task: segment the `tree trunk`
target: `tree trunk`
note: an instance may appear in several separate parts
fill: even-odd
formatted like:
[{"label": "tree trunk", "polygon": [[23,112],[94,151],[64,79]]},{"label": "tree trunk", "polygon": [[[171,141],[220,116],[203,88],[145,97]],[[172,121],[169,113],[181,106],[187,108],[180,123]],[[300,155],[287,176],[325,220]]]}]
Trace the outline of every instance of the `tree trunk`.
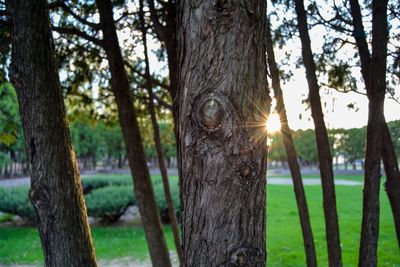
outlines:
[{"label": "tree trunk", "polygon": [[369,101],[369,113],[367,129],[366,150],[365,163],[363,201],[363,214],[361,236],[359,260],[359,266],[377,266],[377,248],[379,232],[379,200],[381,169],[380,162],[384,148],[382,139],[385,135],[384,127],[385,123],[383,108],[386,89],[386,68],[387,46],[388,35],[387,20],[387,0],[374,0],[372,3],[372,55],[370,59],[368,80],[366,80],[367,86],[367,93]]},{"label": "tree trunk", "polygon": [[266,260],[265,240],[266,200],[266,140],[265,123],[267,112],[268,96],[265,55],[265,21],[266,5],[265,1],[199,1],[181,1],[178,10],[179,69],[178,74],[179,96],[179,129],[180,163],[182,175],[181,193],[184,266],[265,266]]},{"label": "tree trunk", "polygon": [[111,0],[96,0],[100,16],[100,23],[104,38],[104,47],[107,57],[111,74],[111,87],[114,94],[118,110],[118,114],[127,151],[127,155],[133,179],[134,189],[138,203],[152,262],[154,266],[171,266],[170,260],[158,210],[155,199],[149,172],[146,161],[141,137],[138,124],[136,111],[134,107],[132,94],[130,91],[130,87],[119,44],[113,17],[113,12]]},{"label": "tree trunk", "polygon": [[43,0],[9,0],[6,6],[13,19],[11,79],[17,91],[21,116],[24,129],[25,143],[28,159],[30,163],[31,186],[29,196],[36,213],[40,237],[45,259],[45,266],[97,266],[87,216],[80,179],[67,125],[62,93],[54,61],[52,33],[49,27],[50,23],[47,11],[47,2]]},{"label": "tree trunk", "polygon": [[[396,230],[398,243],[400,248],[400,173],[393,143],[386,121],[383,122],[382,137],[383,141],[382,150],[382,157],[384,164],[387,180],[385,184],[385,188],[390,202]],[[370,74],[370,65],[371,57],[362,22],[362,17],[358,0],[350,0],[351,14],[353,19],[354,35],[359,52],[361,64],[361,71],[365,84],[367,92],[371,90],[370,86],[371,86],[369,78]]]},{"label": "tree trunk", "polygon": [[287,158],[292,177],[294,188],[300,219],[303,236],[303,240],[306,254],[307,266],[317,266],[317,261],[315,248],[307,203],[299,165],[297,159],[297,155],[288,121],[280,83],[279,72],[275,58],[272,41],[269,22],[267,22],[267,45],[268,63],[272,80],[272,85],[277,103],[277,107],[276,108],[280,118],[282,138],[286,150]]},{"label": "tree trunk", "polygon": [[295,7],[298,20],[298,28],[302,45],[302,53],[309,90],[309,95],[312,117],[314,122],[319,161],[319,165],[322,183],[323,195],[323,203],[324,209],[328,250],[329,266],[336,267],[342,266],[342,262],[340,242],[338,218],[336,206],[336,200],[334,183],[333,166],[327,131],[324,120],[324,116],[322,111],[321,102],[319,91],[319,87],[316,74],[316,68],[311,48],[311,44],[307,26],[307,18],[303,0],[295,0]]},{"label": "tree trunk", "polygon": [[389,130],[386,123],[384,123],[382,131],[383,141],[383,157],[384,167],[386,175],[386,183],[384,184],[385,190],[388,196],[391,207],[394,220],[397,237],[399,249],[400,247],[400,172],[395,151]]},{"label": "tree trunk", "polygon": [[161,144],[160,131],[158,126],[156,113],[154,105],[154,98],[152,88],[153,86],[151,77],[149,60],[148,55],[147,41],[146,34],[147,36],[146,28],[143,11],[143,0],[140,0],[140,19],[143,43],[144,48],[145,66],[146,85],[149,96],[149,100],[148,109],[150,114],[153,130],[154,142],[156,147],[156,151],[157,155],[159,168],[161,173],[164,191],[168,209],[168,215],[171,226],[173,233],[174,241],[178,257],[181,263],[183,262],[183,254],[181,244],[180,236],[177,219],[170,188],[167,170]]}]

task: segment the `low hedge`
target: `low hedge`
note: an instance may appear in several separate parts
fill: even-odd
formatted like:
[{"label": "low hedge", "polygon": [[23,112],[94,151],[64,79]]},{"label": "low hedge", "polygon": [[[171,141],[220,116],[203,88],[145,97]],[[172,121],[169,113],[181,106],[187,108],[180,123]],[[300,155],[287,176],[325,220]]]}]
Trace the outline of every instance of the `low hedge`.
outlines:
[{"label": "low hedge", "polygon": [[[131,176],[94,176],[96,177],[82,179],[83,188],[91,187],[91,190],[85,196],[88,215],[92,217],[99,218],[105,221],[112,222],[117,221],[124,213],[128,206],[137,205],[133,190]],[[29,186],[19,186],[17,187],[4,189],[0,187],[0,212],[16,215],[33,222],[35,221],[35,213],[28,196]],[[165,199],[163,185],[160,177],[156,177],[153,180],[155,196],[157,204],[164,222],[168,222],[168,213],[167,204]],[[180,215],[180,205],[178,181],[177,177],[171,177],[170,182],[171,190],[173,197],[174,206],[178,216]]]},{"label": "low hedge", "polygon": [[118,220],[124,213],[127,208],[132,205],[136,205],[136,200],[132,191],[132,186],[109,186],[94,190],[93,192],[85,196],[86,200],[86,204],[88,215],[92,217],[101,218],[106,221],[110,222],[114,222]]},{"label": "low hedge", "polygon": [[132,186],[132,178],[129,176],[123,176],[119,175],[111,176],[110,175],[104,176],[100,175],[98,176],[88,177],[82,178],[82,184],[84,188],[90,186],[92,186],[93,189],[97,189],[109,186],[117,186],[128,185]]},{"label": "low hedge", "polygon": [[22,218],[30,221],[34,221],[36,217],[33,206],[31,204],[28,196],[29,190],[29,186],[19,186],[14,188],[6,189],[0,188],[0,211],[2,212],[20,216]]}]

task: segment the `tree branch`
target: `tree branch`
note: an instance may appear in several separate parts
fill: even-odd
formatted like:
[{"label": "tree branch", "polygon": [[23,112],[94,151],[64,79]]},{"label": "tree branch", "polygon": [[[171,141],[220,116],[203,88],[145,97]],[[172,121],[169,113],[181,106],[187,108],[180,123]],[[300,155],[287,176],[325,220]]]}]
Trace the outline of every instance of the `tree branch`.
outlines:
[{"label": "tree branch", "polygon": [[104,42],[103,41],[103,40],[97,38],[89,35],[75,28],[69,27],[62,27],[52,26],[52,30],[53,30],[61,34],[74,35],[78,36],[91,42],[99,46],[103,47]]},{"label": "tree branch", "polygon": [[[146,79],[146,78],[145,74],[144,74],[134,66],[127,61],[124,61],[125,65],[133,72],[137,74],[143,78]],[[169,86],[163,83],[157,79],[156,80],[153,76],[152,78],[152,82],[153,84],[158,86],[166,90],[169,90]]]},{"label": "tree branch", "polygon": [[155,8],[154,1],[155,0],[150,0],[148,1],[150,12],[150,17],[153,23],[156,30],[157,34],[162,41],[166,43],[167,40],[166,31],[165,27],[160,23],[159,19],[160,19]]}]

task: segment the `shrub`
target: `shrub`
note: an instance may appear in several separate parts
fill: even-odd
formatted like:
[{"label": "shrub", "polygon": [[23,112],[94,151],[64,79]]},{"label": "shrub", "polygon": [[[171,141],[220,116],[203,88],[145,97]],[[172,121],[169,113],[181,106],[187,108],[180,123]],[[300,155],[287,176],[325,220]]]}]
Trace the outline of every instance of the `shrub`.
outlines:
[{"label": "shrub", "polygon": [[129,176],[123,176],[119,175],[113,176],[108,175],[106,176],[99,176],[87,177],[82,179],[82,184],[84,188],[89,186],[90,185],[94,188],[92,189],[97,189],[109,186],[117,186],[128,185],[132,186],[132,178]]},{"label": "shrub", "polygon": [[122,216],[128,206],[136,204],[136,200],[132,191],[132,186],[109,186],[95,190],[91,193],[86,196],[86,204],[89,216],[94,217],[100,218],[106,221],[110,222],[114,222],[118,220],[120,216]]},{"label": "shrub", "polygon": [[[156,201],[158,206],[163,223],[169,223],[168,208],[165,197],[164,191],[163,184],[161,180],[158,181],[153,183]],[[180,205],[179,190],[178,181],[177,177],[171,177],[169,178],[170,184],[170,188],[172,196],[174,206],[177,217],[179,218],[181,213],[180,210]]]},{"label": "shrub", "polygon": [[0,188],[0,211],[6,213],[17,215],[24,219],[31,221],[35,221],[36,216],[33,207],[30,202],[28,194],[29,190],[29,186],[20,186],[8,189],[4,189]]}]

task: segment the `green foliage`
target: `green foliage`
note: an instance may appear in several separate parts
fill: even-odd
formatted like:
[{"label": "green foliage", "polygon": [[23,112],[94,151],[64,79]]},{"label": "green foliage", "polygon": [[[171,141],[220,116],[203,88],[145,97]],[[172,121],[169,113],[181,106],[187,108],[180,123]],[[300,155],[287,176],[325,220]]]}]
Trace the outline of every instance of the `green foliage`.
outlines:
[{"label": "green foliage", "polygon": [[396,152],[397,158],[400,159],[400,120],[395,120],[397,121],[392,121],[388,123],[388,127],[391,134],[392,139]]},{"label": "green foliage", "polygon": [[18,134],[21,128],[17,96],[14,87],[9,83],[0,84],[0,144],[3,144],[8,147],[12,144],[16,142]]},{"label": "green foliage", "polygon": [[88,215],[94,217],[101,218],[106,221],[110,222],[114,222],[118,220],[129,206],[136,204],[136,200],[133,193],[131,186],[109,186],[95,190],[91,193],[86,196],[86,203]]},{"label": "green foliage", "polygon": [[[168,207],[165,197],[163,183],[159,180],[152,184],[154,184],[154,188],[155,196],[157,204],[159,210],[162,211],[166,210]],[[179,217],[180,214],[180,202],[179,193],[178,178],[175,176],[171,177],[170,175],[169,180],[170,188],[173,200],[173,204],[176,212]]]},{"label": "green foliage", "polygon": [[270,144],[268,148],[268,159],[274,161],[286,161],[287,157],[282,137],[282,134],[279,132],[269,135],[270,141],[271,139]]},{"label": "green foliage", "polygon": [[7,189],[0,188],[0,211],[3,212],[20,216],[20,217],[30,221],[35,221],[35,213],[33,207],[30,202],[28,197],[29,187],[27,186],[20,186],[5,190]]},{"label": "green foliage", "polygon": [[82,181],[83,186],[86,187],[90,185],[95,189],[101,188],[109,186],[130,186],[132,189],[132,180],[131,176],[127,175],[99,175],[91,177],[83,178]]},{"label": "green foliage", "polygon": [[100,133],[96,131],[94,126],[84,122],[80,121],[75,121],[77,122],[72,123],[70,128],[71,130],[72,141],[74,146],[75,154],[76,152],[77,157],[92,157],[96,158],[99,153]]},{"label": "green foliage", "polygon": [[24,144],[23,132],[20,120],[19,110],[17,96],[15,90],[11,84],[7,82],[3,83],[0,83],[0,171],[7,164],[11,163],[11,161],[16,161],[23,162],[26,158]]},{"label": "green foliage", "polygon": [[295,132],[293,132],[293,138],[297,152],[298,157],[301,161],[311,163],[315,163],[318,161],[318,157],[316,143],[314,130],[308,129],[306,130],[299,130]]}]

